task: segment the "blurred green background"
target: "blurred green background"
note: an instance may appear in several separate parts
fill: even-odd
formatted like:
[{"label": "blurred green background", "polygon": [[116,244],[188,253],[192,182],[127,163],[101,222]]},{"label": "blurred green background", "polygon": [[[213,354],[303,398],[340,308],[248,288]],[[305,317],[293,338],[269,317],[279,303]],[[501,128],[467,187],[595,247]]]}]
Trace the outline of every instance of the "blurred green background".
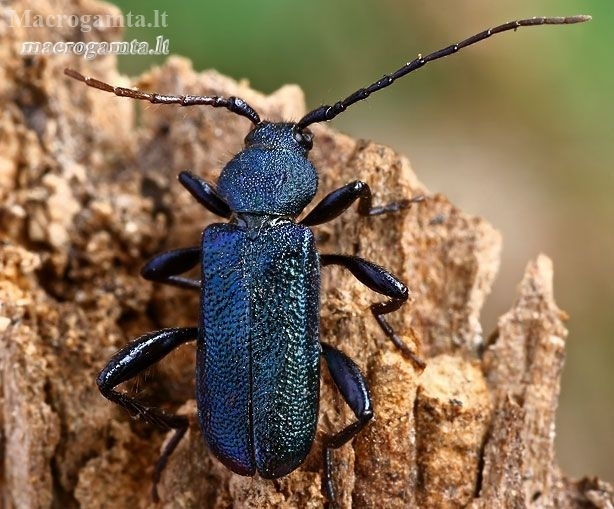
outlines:
[{"label": "blurred green background", "polygon": [[[554,259],[556,296],[560,307],[570,314],[568,347],[557,426],[557,453],[563,470],[575,476],[596,474],[610,481],[614,480],[614,344],[611,340],[614,333],[614,231],[614,60],[612,56],[614,16],[612,0],[518,0],[514,2],[415,0],[353,0],[286,2],[267,0],[185,1],[172,4],[160,1],[123,0],[115,2],[126,12],[151,16],[154,8],[167,13],[168,28],[128,29],[124,39],[152,40],[162,34],[170,40],[170,52],[191,57],[197,70],[212,68],[236,78],[247,78],[255,88],[269,93],[288,82],[302,85],[310,108],[334,101],[388,73],[408,60],[510,19],[544,15],[592,14],[593,22],[574,26],[529,28],[497,36],[450,58],[432,64],[351,109],[332,123],[336,128],[356,136],[388,144],[409,157],[418,176],[434,192],[444,193],[464,210],[484,217],[503,233],[504,247],[501,271],[482,318],[486,334],[494,328],[498,316],[510,308],[526,263],[542,251]],[[121,70],[133,75],[162,60],[136,56],[120,58]]]}]

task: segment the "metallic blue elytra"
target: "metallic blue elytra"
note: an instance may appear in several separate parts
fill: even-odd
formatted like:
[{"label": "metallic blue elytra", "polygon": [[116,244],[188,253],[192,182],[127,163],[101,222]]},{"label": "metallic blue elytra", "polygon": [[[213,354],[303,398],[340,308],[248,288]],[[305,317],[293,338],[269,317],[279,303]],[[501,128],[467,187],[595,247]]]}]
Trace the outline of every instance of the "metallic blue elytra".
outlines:
[{"label": "metallic blue elytra", "polygon": [[214,224],[205,229],[202,239],[202,286],[201,313],[197,352],[197,399],[200,424],[209,448],[229,469],[244,475],[252,475],[257,471],[263,478],[274,478],[286,475],[302,463],[314,440],[318,412],[320,347],[319,338],[319,315],[320,267],[311,230],[301,225],[264,216],[252,218],[256,223]]},{"label": "metallic blue elytra", "polygon": [[[165,446],[154,471],[153,499],[157,499],[156,485],[170,456],[190,426],[187,416],[166,413],[116,389],[119,384],[135,376],[186,342],[197,340],[196,395],[200,425],[209,448],[222,463],[237,474],[276,478],[286,475],[303,463],[314,442],[318,415],[320,360],[324,360],[336,389],[355,415],[355,420],[337,432],[323,434],[323,490],[332,508],[337,508],[332,471],[332,451],[351,441],[374,415],[366,380],[355,362],[333,346],[320,341],[320,269],[332,264],[346,269],[370,289],[386,297],[387,301],[372,304],[369,308],[383,332],[419,372],[426,365],[395,332],[384,316],[400,308],[409,296],[405,284],[382,267],[356,256],[318,253],[310,227],[333,220],[356,201],[359,216],[395,213],[421,200],[421,196],[373,207],[371,190],[365,182],[353,181],[329,193],[298,222],[297,217],[316,195],[318,180],[316,170],[308,158],[313,138],[307,126],[335,118],[349,107],[432,61],[445,57],[496,34],[526,26],[572,24],[590,20],[590,16],[517,19],[415,59],[338,102],[313,109],[296,123],[264,121],[242,98],[230,97],[158,94],[112,86],[68,68],[64,73],[92,87],[121,96],[155,103],[224,108],[251,121],[254,126],[246,137],[244,148],[224,167],[215,185],[185,171],[180,174],[180,183],[208,210],[230,222],[210,225],[203,232],[200,245],[164,252],[150,259],[140,272],[146,279],[200,291],[200,316],[197,326],[165,329],[142,335],[113,356],[96,380],[102,394],[140,418],[176,431]],[[201,264],[201,280],[193,280],[180,275]]]},{"label": "metallic blue elytra", "polygon": [[318,178],[316,170],[307,157],[308,150],[297,138],[298,131],[295,124],[283,123],[261,122],[246,137],[246,146],[223,169],[218,179],[217,190],[233,211],[239,213],[268,214],[295,217],[311,202],[317,191]]}]

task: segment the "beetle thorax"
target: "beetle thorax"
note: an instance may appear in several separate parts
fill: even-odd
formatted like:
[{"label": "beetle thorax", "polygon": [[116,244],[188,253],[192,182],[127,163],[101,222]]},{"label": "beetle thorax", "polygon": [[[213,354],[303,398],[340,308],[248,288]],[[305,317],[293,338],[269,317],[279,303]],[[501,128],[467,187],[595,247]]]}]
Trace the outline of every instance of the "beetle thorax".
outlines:
[{"label": "beetle thorax", "polygon": [[299,131],[294,123],[283,123],[261,122],[248,135],[245,140],[245,148],[240,152],[224,167],[218,180],[218,191],[230,206],[233,212],[278,215],[296,217],[315,196],[318,180],[316,169],[307,157],[311,144],[311,133]]}]

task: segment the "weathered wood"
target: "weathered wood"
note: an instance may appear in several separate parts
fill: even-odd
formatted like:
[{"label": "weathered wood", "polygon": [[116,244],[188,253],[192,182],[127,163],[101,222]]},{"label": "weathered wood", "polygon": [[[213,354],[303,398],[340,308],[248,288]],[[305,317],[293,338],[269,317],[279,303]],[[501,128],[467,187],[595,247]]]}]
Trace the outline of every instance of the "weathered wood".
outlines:
[{"label": "weathered wood", "polygon": [[[0,104],[0,367],[2,375],[3,468],[1,483],[5,508],[151,507],[149,480],[165,434],[128,416],[98,395],[94,377],[115,350],[140,333],[162,327],[195,324],[198,298],[188,292],[143,282],[137,274],[144,259],[163,249],[197,244],[203,226],[214,219],[175,181],[178,171],[188,168],[213,181],[226,160],[240,148],[250,122],[222,110],[141,105],[88,88],[63,76],[64,66],[83,66],[84,59],[44,58],[24,59],[17,54],[18,43],[31,37],[25,29],[2,30]],[[319,196],[357,177],[370,183],[377,204],[425,193],[426,201],[396,215],[363,219],[353,211],[318,229],[321,251],[357,254],[390,268],[411,287],[411,301],[390,318],[395,327],[428,362],[422,372],[403,359],[384,337],[367,308],[380,298],[338,267],[324,270],[322,336],[359,362],[371,384],[376,418],[353,443],[335,452],[336,484],[344,507],[612,507],[612,487],[598,480],[569,481],[558,469],[553,453],[554,423],[565,344],[564,315],[553,302],[551,262],[543,255],[529,264],[512,309],[500,319],[497,332],[486,344],[478,317],[499,265],[500,236],[486,221],[459,211],[445,197],[429,193],[411,170],[408,161],[383,145],[351,139],[325,126],[313,126],[316,139],[312,159],[321,172]],[[206,451],[193,416],[193,349],[188,345],[126,388],[152,403],[181,409],[194,423],[165,470],[160,488],[162,507],[322,507],[320,440],[302,468],[275,482],[236,476],[217,463]],[[242,96],[267,119],[298,118],[305,110],[301,90],[290,85],[267,97],[212,71],[196,74],[186,60],[171,58],[164,66],[133,80],[140,88],[162,92]],[[338,429],[352,417],[325,374],[322,390],[321,431]],[[130,83],[115,70],[114,58],[98,58],[82,71],[119,86]],[[115,11],[108,5],[65,1],[53,12],[90,14]],[[120,37],[106,30],[98,35]]]}]

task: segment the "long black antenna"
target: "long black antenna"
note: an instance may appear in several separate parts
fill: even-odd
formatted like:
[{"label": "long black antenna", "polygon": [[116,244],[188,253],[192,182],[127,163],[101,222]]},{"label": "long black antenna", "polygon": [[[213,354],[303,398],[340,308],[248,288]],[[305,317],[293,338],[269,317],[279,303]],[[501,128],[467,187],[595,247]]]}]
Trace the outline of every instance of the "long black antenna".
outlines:
[{"label": "long black antenna", "polygon": [[116,87],[91,77],[86,77],[74,69],[66,68],[63,72],[68,76],[82,82],[91,87],[104,91],[109,92],[121,97],[127,97],[139,100],[145,100],[155,104],[178,104],[182,106],[207,105],[209,106],[226,108],[232,112],[247,118],[255,125],[260,124],[260,118],[257,112],[248,104],[244,100],[237,97],[199,96],[188,95],[182,96],[143,92],[143,91],[121,87]]},{"label": "long black antenna", "polygon": [[307,113],[296,125],[301,130],[311,124],[331,120],[355,103],[364,100],[373,93],[391,85],[396,80],[420,68],[431,61],[451,55],[466,47],[486,39],[496,34],[526,26],[573,24],[592,20],[590,15],[578,15],[569,17],[540,17],[511,21],[476,34],[462,41],[439,50],[425,56],[420,55],[415,59],[389,75],[385,75],[380,79],[367,87],[359,89],[344,99],[332,105],[323,105]]}]

